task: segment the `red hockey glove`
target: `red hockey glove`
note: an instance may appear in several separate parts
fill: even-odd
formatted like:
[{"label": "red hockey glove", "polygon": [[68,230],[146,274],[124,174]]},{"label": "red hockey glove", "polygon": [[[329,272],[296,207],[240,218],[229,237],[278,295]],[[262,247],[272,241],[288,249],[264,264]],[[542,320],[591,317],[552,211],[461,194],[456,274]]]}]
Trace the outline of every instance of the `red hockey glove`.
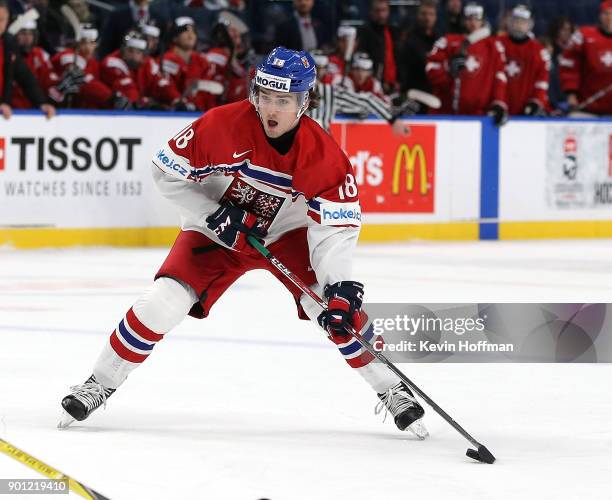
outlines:
[{"label": "red hockey glove", "polygon": [[213,231],[221,241],[233,250],[241,252],[251,250],[255,251],[248,243],[247,236],[252,235],[259,239],[264,238],[268,232],[264,228],[260,226],[256,216],[244,210],[226,203],[221,205],[218,210],[206,218],[207,227]]},{"label": "red hockey glove", "polygon": [[345,329],[346,326],[351,326],[358,331],[361,330],[361,308],[363,300],[364,285],[355,281],[342,281],[325,287],[324,295],[328,300],[328,308],[319,315],[318,321],[322,328],[326,330],[334,343],[346,343],[348,334]]}]

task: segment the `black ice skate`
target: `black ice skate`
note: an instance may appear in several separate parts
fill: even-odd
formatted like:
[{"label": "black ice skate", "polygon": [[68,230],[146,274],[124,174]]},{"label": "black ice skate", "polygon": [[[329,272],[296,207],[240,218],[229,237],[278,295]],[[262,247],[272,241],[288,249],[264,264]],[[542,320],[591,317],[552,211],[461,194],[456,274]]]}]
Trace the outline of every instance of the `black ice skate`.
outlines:
[{"label": "black ice skate", "polygon": [[98,382],[92,374],[83,384],[70,387],[71,393],[63,398],[61,403],[64,410],[62,418],[58,425],[58,428],[66,428],[75,420],[80,421],[85,420],[91,413],[102,405],[106,406],[106,401],[115,391],[115,389],[107,388]]},{"label": "black ice skate", "polygon": [[379,414],[385,408],[385,420],[388,412],[394,416],[395,424],[401,431],[408,430],[421,440],[426,438],[429,434],[422,421],[424,414],[424,408],[419,404],[410,389],[401,381],[390,388],[384,393],[379,393],[378,396],[381,401],[377,405],[375,409],[375,414]]}]

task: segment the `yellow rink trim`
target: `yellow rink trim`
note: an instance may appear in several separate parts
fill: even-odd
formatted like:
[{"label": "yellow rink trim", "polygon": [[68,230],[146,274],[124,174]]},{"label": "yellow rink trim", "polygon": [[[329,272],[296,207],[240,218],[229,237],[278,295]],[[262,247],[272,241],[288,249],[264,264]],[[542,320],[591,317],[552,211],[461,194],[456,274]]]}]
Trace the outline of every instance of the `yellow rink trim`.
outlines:
[{"label": "yellow rink trim", "polygon": [[530,239],[549,239],[612,238],[612,221],[608,220],[607,221],[601,220],[598,221],[586,220],[580,221],[546,221],[524,222],[503,222],[499,224],[499,240]]},{"label": "yellow rink trim", "polygon": [[[0,229],[0,245],[23,249],[81,246],[152,247],[168,247],[172,245],[179,231],[178,227],[151,227],[149,228],[86,228],[72,229],[46,228]],[[375,243],[418,240],[458,241],[479,240],[479,224],[475,222],[458,222],[456,223],[421,223],[365,224],[361,230],[360,241]],[[503,222],[499,224],[499,236],[500,240],[583,238],[612,238],[612,221],[539,221],[535,222]]]},{"label": "yellow rink trim", "polygon": [[460,223],[424,223],[420,224],[414,223],[374,224],[366,224],[362,226],[360,236],[360,242],[380,242],[422,240],[477,240],[479,237],[479,224],[470,222],[462,222]]},{"label": "yellow rink trim", "polygon": [[28,249],[50,247],[93,246],[109,245],[120,247],[129,247],[156,246],[160,247],[172,245],[179,231],[179,227],[152,227],[148,228],[80,228],[76,229],[42,228],[0,229],[0,245],[7,245],[15,248]]},{"label": "yellow rink trim", "polygon": [[0,439],[0,452],[5,454],[50,479],[67,481],[69,490],[79,495],[84,498],[92,500],[103,499],[107,498],[86,486],[20,449],[5,440]]},{"label": "yellow rink trim", "polygon": [[[109,245],[120,247],[167,247],[172,245],[179,231],[177,227],[151,227],[149,228],[96,228],[70,229],[46,228],[0,229],[0,246],[5,245],[21,249],[28,249],[50,247],[93,246]],[[408,241],[417,239],[432,240],[478,240],[478,223],[437,223],[435,224],[370,224],[362,227],[360,240],[364,242]]]}]

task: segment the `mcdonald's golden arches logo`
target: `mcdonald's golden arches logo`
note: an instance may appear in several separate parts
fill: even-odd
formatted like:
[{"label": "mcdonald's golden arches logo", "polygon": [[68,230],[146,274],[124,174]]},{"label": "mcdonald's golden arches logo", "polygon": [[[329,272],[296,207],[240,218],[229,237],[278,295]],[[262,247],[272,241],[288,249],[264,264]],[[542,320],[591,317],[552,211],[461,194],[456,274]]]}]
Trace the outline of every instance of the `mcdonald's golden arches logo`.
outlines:
[{"label": "mcdonald's golden arches logo", "polygon": [[417,213],[435,213],[436,172],[436,139],[437,125],[433,123],[410,123],[411,135],[407,138],[399,139],[386,124],[361,122],[357,124],[336,123],[332,125],[335,139],[341,144],[354,167],[359,188],[359,196],[362,209],[365,213],[394,213],[398,214]]},{"label": "mcdonald's golden arches logo", "polygon": [[392,193],[397,196],[400,192],[400,181],[402,170],[402,164],[403,162],[406,174],[406,192],[413,192],[415,183],[415,174],[418,160],[419,174],[419,194],[424,196],[428,194],[429,189],[427,175],[427,166],[425,153],[421,144],[415,144],[411,149],[407,144],[402,144],[397,150],[393,172],[392,187]]}]

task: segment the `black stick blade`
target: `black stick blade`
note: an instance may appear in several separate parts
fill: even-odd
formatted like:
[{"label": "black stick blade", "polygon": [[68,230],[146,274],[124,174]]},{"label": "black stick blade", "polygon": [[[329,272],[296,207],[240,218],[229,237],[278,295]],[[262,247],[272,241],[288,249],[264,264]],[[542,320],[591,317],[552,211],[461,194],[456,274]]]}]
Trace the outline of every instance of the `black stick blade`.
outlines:
[{"label": "black stick blade", "polygon": [[477,450],[471,448],[466,451],[466,455],[471,458],[478,461],[489,464],[493,464],[496,459],[491,453],[484,445],[480,445]]}]

